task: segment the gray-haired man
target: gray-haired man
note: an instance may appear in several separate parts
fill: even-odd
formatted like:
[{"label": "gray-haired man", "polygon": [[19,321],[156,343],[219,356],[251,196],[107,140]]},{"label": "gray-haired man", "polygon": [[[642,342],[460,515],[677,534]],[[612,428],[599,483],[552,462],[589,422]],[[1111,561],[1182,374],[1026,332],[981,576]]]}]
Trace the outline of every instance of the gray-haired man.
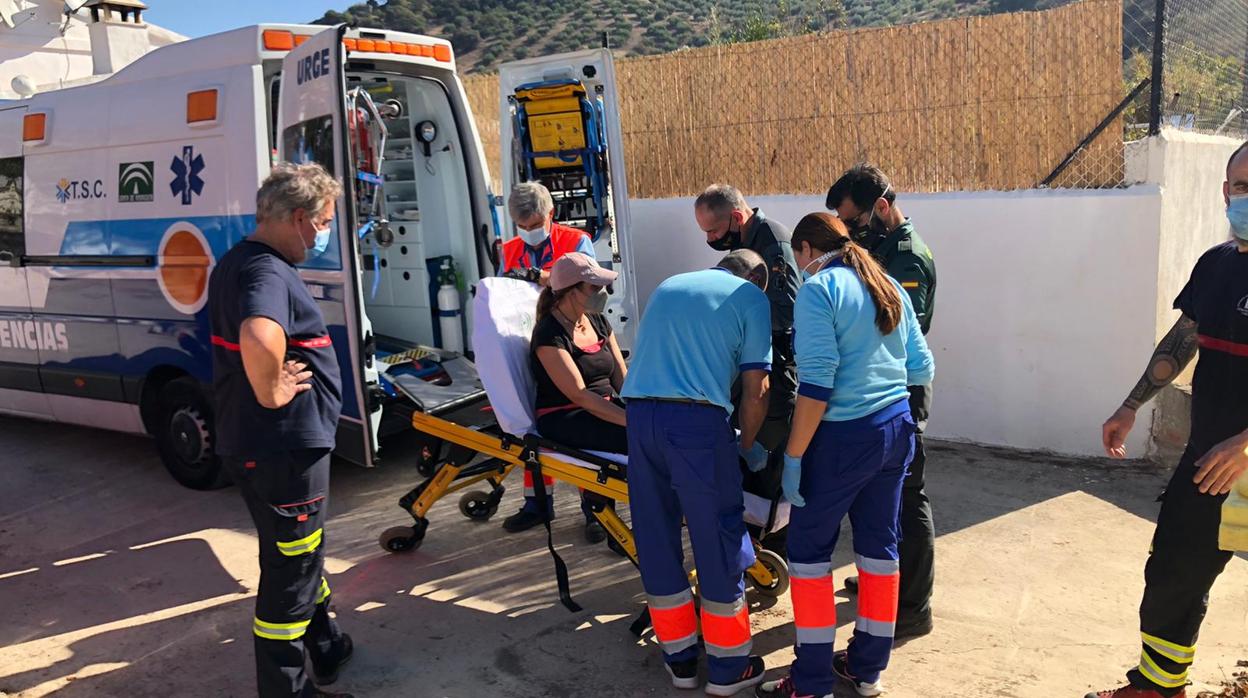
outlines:
[{"label": "gray-haired man", "polygon": [[591,239],[582,231],[553,221],[554,208],[551,196],[546,187],[536,182],[517,183],[507,200],[509,213],[519,235],[503,244],[500,274],[545,285],[549,276],[549,270],[556,260],[570,252],[579,252],[591,258],[595,257]]},{"label": "gray-haired man", "polygon": [[[711,248],[720,251],[749,249],[761,256],[770,271],[766,294],[770,303],[773,348],[770,381],[770,402],[766,419],[751,453],[744,454],[752,470],[760,469],[767,455],[763,450],[773,452],[786,442],[794,406],[797,380],[792,347],[793,307],[800,281],[791,245],[791,231],[777,221],[767,218],[762,209],[750,207],[739,190],[727,184],[714,184],[702,192],[695,201],[695,218]],[[779,533],[767,544],[774,549],[782,548],[784,533]]]},{"label": "gray-haired man", "polygon": [[216,448],[243,496],[258,532],[261,574],[253,626],[259,693],[262,697],[331,696],[307,682],[304,664],[310,656],[317,683],[331,684],[354,650],[350,637],[340,631],[328,612],[331,591],[323,574],[323,525],[327,504],[330,459],[341,405],[341,383],[337,358],[321,313],[294,266],[338,243],[331,228],[342,187],[321,166],[279,164],[259,188],[254,232],[221,257],[210,278],[209,311],[212,331]]}]

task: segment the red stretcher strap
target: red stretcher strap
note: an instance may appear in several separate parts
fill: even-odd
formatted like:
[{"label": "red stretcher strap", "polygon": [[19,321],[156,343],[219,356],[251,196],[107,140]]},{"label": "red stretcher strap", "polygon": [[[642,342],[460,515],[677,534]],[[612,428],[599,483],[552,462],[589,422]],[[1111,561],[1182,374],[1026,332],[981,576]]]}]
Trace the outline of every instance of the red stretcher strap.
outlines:
[{"label": "red stretcher strap", "polygon": [[1248,357],[1248,344],[1243,344],[1215,338],[1204,335],[1198,335],[1198,342],[1200,347],[1231,354],[1237,356],[1244,357]]}]

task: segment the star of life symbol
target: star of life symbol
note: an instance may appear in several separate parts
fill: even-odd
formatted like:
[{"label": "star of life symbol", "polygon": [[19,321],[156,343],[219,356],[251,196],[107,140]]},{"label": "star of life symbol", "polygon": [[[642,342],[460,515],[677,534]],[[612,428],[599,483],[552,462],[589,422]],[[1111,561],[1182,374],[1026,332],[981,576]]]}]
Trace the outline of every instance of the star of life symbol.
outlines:
[{"label": "star of life symbol", "polygon": [[1241,315],[1248,316],[1248,296],[1246,296],[1240,300],[1237,306],[1237,310]]},{"label": "star of life symbol", "polygon": [[194,195],[202,194],[204,182],[199,176],[205,166],[202,154],[195,154],[192,146],[184,146],[182,156],[173,158],[170,168],[175,176],[174,180],[170,183],[171,191],[174,196],[181,196],[181,203],[186,206],[192,203]]}]

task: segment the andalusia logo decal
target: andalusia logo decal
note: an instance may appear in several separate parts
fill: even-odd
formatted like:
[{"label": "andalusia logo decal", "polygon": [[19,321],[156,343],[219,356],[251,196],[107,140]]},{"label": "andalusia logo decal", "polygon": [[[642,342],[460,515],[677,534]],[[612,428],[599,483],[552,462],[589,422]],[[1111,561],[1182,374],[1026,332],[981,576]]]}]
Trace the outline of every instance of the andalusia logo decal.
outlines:
[{"label": "andalusia logo decal", "polygon": [[154,176],[153,161],[121,163],[119,167],[118,190],[118,201],[123,203],[138,202],[150,202],[154,200]]},{"label": "andalusia logo decal", "polygon": [[57,191],[56,196],[59,202],[63,204],[69,200],[70,196],[70,181],[62,177],[57,184]]}]

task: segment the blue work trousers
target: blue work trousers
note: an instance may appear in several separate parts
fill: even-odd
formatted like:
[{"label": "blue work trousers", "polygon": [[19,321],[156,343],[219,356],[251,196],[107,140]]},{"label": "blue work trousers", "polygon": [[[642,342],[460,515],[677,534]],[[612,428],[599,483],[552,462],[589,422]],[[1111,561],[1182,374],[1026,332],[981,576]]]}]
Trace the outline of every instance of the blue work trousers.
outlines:
[{"label": "blue work trousers", "polygon": [[858,681],[875,682],[887,665],[892,647],[898,600],[899,572],[898,561],[899,513],[902,484],[913,454],[915,426],[905,399],[864,418],[844,422],[822,421],[803,458],[800,491],[807,504],[792,509],[789,527],[788,548],[797,641],[792,677],[798,694],[831,695],[836,678],[832,670],[834,633],[836,628],[832,560],[842,520],[848,513],[852,526],[859,580],[858,616],[848,656],[848,668]]},{"label": "blue work trousers", "polygon": [[745,527],[742,480],[735,435],[726,410],[713,405],[634,399],[627,404],[629,458],[628,474],[631,511],[641,574],[655,630],[668,664],[698,658],[697,623],[684,558],[681,531],[682,518],[686,521],[693,550],[701,599],[701,623],[711,683],[735,683],[748,668],[752,643],[744,597],[743,573],[754,561],[754,552]]}]

